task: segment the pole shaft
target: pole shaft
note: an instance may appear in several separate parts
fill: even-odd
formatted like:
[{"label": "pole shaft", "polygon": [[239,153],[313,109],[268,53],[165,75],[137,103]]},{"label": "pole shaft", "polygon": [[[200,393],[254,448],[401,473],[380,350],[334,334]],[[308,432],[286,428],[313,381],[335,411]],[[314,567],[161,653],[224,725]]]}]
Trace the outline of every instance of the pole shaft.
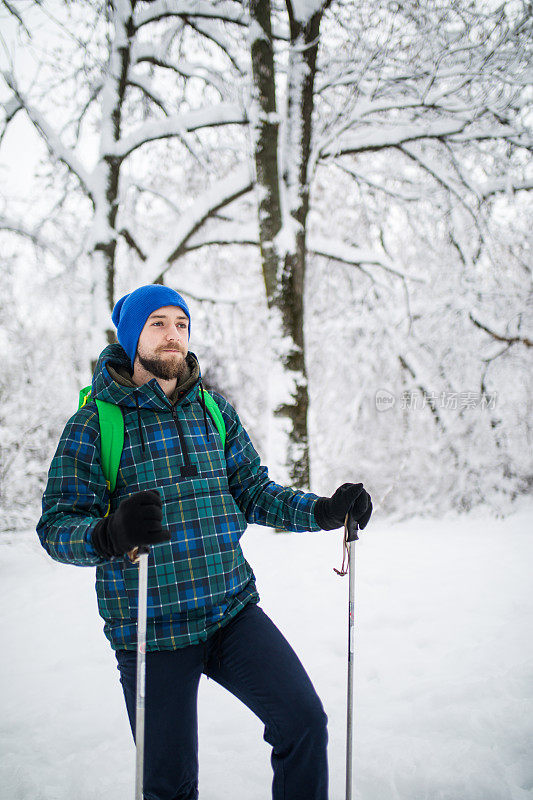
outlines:
[{"label": "pole shaft", "polygon": [[148,553],[143,553],[139,555],[138,579],[139,577],[138,596],[137,650],[136,712],[135,738],[136,742],[136,769],[135,800],[143,800],[144,739],[145,727],[145,682],[146,648],[147,595],[148,571]]},{"label": "pole shaft", "polygon": [[348,666],[347,689],[347,729],[346,752],[346,800],[352,800],[353,778],[353,715],[354,661],[354,638],[355,592],[355,541],[350,541],[348,546],[349,548],[349,607],[348,630]]}]

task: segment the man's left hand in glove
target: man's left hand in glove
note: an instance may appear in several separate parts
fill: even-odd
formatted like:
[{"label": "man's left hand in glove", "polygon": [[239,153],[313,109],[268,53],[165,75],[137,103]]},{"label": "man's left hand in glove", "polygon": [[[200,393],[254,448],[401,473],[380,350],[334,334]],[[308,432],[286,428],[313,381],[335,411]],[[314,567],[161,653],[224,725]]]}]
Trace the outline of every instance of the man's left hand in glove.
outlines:
[{"label": "man's left hand in glove", "polygon": [[336,490],[332,497],[320,497],[315,504],[314,513],[317,524],[324,530],[332,530],[343,526],[346,515],[349,511],[352,517],[358,524],[360,529],[364,529],[370,518],[372,511],[372,504],[370,496],[363,487],[363,483],[345,483]]}]

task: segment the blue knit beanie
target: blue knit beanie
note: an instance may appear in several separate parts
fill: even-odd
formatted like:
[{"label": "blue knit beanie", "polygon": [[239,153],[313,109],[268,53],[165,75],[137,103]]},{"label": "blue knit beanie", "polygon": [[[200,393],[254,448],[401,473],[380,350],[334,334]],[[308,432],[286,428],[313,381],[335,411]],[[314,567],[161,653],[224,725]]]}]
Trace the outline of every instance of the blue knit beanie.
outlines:
[{"label": "blue knit beanie", "polygon": [[117,339],[126,352],[133,366],[137,349],[138,340],[148,318],[153,311],[166,306],[177,306],[185,312],[189,319],[189,339],[190,337],[190,313],[185,301],[179,293],[169,287],[157,284],[143,286],[124,296],[115,304],[112,314],[112,320],[117,329]]}]

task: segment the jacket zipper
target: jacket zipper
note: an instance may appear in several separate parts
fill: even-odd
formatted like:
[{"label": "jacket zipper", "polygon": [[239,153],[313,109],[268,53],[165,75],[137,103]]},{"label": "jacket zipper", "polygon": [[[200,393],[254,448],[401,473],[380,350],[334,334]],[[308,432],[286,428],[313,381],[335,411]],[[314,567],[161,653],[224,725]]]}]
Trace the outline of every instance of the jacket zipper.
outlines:
[{"label": "jacket zipper", "polygon": [[179,420],[176,406],[172,405],[171,408],[173,418],[176,426],[185,463],[181,468],[180,473],[180,477],[193,477],[198,475],[198,466],[192,463],[190,457],[182,427]]}]

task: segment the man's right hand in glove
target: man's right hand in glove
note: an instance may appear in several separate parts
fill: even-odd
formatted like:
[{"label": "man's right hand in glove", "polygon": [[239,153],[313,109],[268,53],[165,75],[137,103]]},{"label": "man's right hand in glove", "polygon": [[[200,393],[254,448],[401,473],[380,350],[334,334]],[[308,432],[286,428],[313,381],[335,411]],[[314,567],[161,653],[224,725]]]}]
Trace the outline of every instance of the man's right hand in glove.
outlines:
[{"label": "man's right hand in glove", "polygon": [[154,489],[138,492],[123,500],[116,511],[98,522],[92,533],[92,543],[95,550],[101,555],[107,558],[122,556],[136,547],[149,546],[170,540],[170,531],[162,529],[162,501],[158,491]]}]

